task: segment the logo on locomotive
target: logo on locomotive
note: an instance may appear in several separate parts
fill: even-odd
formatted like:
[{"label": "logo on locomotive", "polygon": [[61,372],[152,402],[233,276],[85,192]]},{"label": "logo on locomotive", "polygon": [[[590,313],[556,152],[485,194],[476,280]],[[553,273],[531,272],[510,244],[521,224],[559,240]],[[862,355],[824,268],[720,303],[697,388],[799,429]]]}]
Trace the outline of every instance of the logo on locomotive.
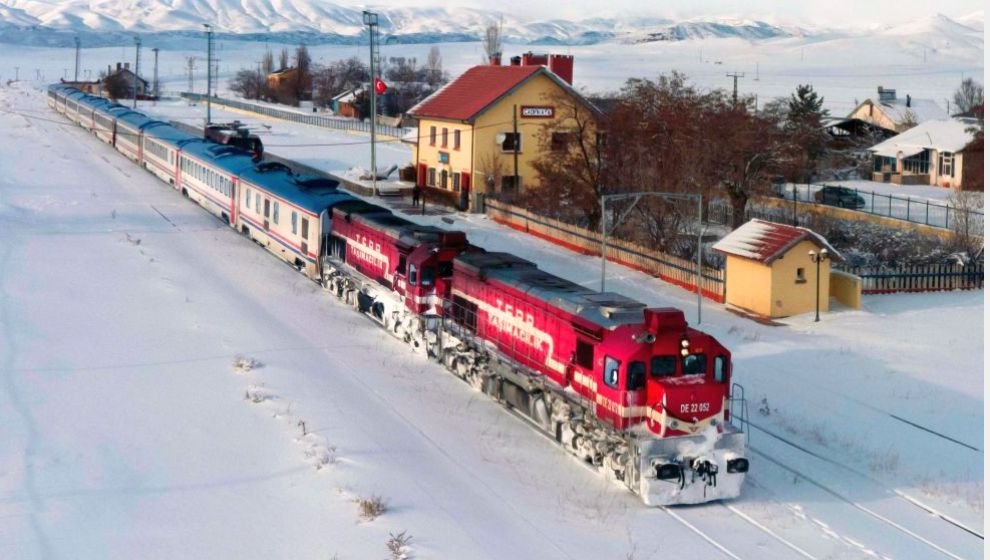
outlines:
[{"label": "logo on locomotive", "polygon": [[347,238],[347,244],[350,250],[350,256],[371,266],[383,271],[387,275],[389,261],[388,257],[381,252],[381,244],[361,234],[357,234],[354,238]]}]

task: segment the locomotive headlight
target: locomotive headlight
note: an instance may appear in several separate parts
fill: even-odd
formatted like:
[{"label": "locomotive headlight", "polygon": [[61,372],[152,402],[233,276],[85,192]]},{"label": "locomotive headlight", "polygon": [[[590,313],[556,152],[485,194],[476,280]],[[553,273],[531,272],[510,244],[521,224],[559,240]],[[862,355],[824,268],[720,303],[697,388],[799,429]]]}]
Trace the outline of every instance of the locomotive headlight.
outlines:
[{"label": "locomotive headlight", "polygon": [[681,478],[682,472],[680,465],[673,463],[667,463],[663,464],[658,464],[654,466],[657,478],[661,480],[676,480]]},{"label": "locomotive headlight", "polygon": [[749,463],[748,459],[744,458],[738,458],[727,461],[726,469],[728,473],[744,473],[748,472],[749,468]]},{"label": "locomotive headlight", "polygon": [[681,347],[685,349],[689,347],[689,342],[687,338],[685,337],[686,338],[682,338],[680,342],[681,343]]},{"label": "locomotive headlight", "polygon": [[689,350],[686,348],[682,348],[680,351],[681,356],[683,357],[687,357],[689,354]]}]

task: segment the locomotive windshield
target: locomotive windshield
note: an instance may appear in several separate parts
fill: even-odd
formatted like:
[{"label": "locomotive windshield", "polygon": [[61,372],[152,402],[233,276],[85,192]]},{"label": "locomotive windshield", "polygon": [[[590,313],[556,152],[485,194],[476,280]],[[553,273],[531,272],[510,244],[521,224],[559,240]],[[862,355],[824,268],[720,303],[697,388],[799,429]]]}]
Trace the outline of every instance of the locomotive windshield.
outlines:
[{"label": "locomotive windshield", "polygon": [[654,378],[667,377],[674,376],[676,373],[676,356],[655,356],[651,358],[650,376]]},{"label": "locomotive windshield", "polygon": [[421,270],[420,285],[425,286],[432,286],[434,281],[435,273],[435,269],[428,267],[426,267]]},{"label": "locomotive windshield", "polygon": [[706,358],[705,354],[690,354],[684,357],[682,366],[683,366],[683,375],[698,375],[706,373]]}]

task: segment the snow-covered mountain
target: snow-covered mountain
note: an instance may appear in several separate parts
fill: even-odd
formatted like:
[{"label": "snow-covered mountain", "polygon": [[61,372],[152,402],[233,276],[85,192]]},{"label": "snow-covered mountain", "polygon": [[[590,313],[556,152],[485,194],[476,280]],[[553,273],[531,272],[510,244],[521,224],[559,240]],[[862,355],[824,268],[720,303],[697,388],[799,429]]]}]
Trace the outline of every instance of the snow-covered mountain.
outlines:
[{"label": "snow-covered mountain", "polygon": [[[355,43],[363,41],[362,6],[346,5],[320,0],[123,0],[114,2],[87,0],[0,0],[0,42],[68,46],[78,34],[88,46],[130,43],[134,34],[181,37],[201,32],[203,23],[209,23],[223,37],[236,36],[281,42],[334,43]],[[577,21],[563,19],[529,20],[492,10],[436,7],[377,8],[382,35],[400,43],[474,41],[483,36],[485,28],[493,22],[502,21],[504,39],[509,43],[588,44],[611,40],[626,42],[672,41],[715,38],[737,38],[754,41],[786,37],[836,36],[836,30],[803,28],[768,23],[764,21],[713,18],[697,18],[681,21],[652,17],[635,16],[590,18]],[[943,16],[932,30],[951,34],[953,26],[977,32],[982,42],[982,11],[966,16],[966,22],[957,22]],[[928,19],[910,26],[929,25]]]}]

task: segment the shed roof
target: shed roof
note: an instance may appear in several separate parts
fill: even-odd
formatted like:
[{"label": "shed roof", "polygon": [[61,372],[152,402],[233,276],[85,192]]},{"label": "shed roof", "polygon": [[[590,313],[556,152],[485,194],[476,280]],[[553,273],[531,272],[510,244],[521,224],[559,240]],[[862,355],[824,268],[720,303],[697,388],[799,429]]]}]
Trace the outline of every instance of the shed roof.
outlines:
[{"label": "shed roof", "polygon": [[957,153],[973,140],[973,135],[966,130],[973,125],[955,119],[928,121],[920,124],[880,143],[873,146],[869,150],[878,156],[891,157],[908,157],[932,149],[942,152]]},{"label": "shed roof", "polygon": [[838,261],[844,260],[840,253],[822,236],[806,228],[792,226],[756,219],[752,219],[723,238],[712,247],[716,251],[758,261],[766,265],[770,264],[800,242],[806,239],[827,250],[832,259]]}]

